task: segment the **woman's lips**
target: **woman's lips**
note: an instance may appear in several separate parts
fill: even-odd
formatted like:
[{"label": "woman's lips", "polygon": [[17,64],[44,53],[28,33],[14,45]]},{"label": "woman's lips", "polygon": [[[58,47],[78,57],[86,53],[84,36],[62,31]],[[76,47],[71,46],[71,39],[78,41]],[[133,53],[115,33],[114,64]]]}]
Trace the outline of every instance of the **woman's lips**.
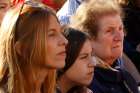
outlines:
[{"label": "woman's lips", "polygon": [[64,51],[60,52],[59,51],[58,55],[64,57],[66,56],[66,52]]},{"label": "woman's lips", "polygon": [[113,48],[117,48],[121,46],[122,45],[115,45],[117,46],[113,46]]}]

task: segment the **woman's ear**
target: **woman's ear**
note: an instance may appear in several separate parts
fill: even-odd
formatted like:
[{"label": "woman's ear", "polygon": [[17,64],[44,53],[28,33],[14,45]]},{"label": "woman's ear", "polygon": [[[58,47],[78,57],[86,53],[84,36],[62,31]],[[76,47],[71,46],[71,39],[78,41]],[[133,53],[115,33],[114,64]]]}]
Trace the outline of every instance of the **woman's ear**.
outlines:
[{"label": "woman's ear", "polygon": [[15,46],[15,50],[18,55],[21,55],[22,52],[21,51],[22,47],[21,49],[22,45],[21,42],[16,42]]}]

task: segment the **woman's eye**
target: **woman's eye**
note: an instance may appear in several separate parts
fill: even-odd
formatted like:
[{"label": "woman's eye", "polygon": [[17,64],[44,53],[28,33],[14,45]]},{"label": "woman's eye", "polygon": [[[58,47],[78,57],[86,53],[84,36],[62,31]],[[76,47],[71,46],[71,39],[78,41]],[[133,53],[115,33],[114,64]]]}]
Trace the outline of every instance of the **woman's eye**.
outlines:
[{"label": "woman's eye", "polygon": [[115,29],[109,29],[111,30],[107,30],[106,33],[109,34],[114,34],[115,33]]},{"label": "woman's eye", "polygon": [[6,5],[0,5],[0,9],[5,9],[6,7]]},{"label": "woman's eye", "polygon": [[85,56],[81,56],[80,59],[85,59],[89,56],[87,55],[83,55]]},{"label": "woman's eye", "polygon": [[123,29],[123,26],[120,26],[119,29],[119,31],[123,31],[124,27]]},{"label": "woman's eye", "polygon": [[55,32],[53,31],[49,31],[48,33],[48,37],[49,35],[50,37],[55,35]]},{"label": "woman's eye", "polygon": [[109,33],[113,31],[114,30],[109,29],[111,30],[107,30],[106,33]]},{"label": "woman's eye", "polygon": [[5,7],[4,6],[0,6],[0,9],[4,9]]}]

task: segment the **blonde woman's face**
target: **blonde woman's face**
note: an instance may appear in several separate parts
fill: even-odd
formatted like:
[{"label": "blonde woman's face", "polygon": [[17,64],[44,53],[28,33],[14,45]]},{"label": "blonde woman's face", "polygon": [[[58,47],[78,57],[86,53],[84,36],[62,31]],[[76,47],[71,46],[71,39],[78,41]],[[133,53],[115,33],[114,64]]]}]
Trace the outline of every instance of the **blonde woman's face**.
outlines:
[{"label": "blonde woman's face", "polygon": [[10,2],[7,0],[0,0],[0,24],[6,12],[10,7]]},{"label": "blonde woman's face", "polygon": [[64,75],[66,76],[64,77],[68,79],[68,80],[76,85],[89,85],[93,77],[94,69],[94,65],[92,61],[92,46],[90,41],[88,39],[84,44],[79,55],[78,56],[76,60],[70,68],[66,71]]},{"label": "blonde woman's face", "polygon": [[123,24],[120,16],[116,14],[117,15],[106,15],[100,18],[99,21],[99,28],[97,34],[98,32],[97,38],[94,40],[93,47],[97,56],[101,58],[105,61],[110,60],[110,59],[113,60],[113,59],[115,60],[119,57],[121,56],[123,48],[123,41],[124,35],[123,28]]},{"label": "blonde woman's face", "polygon": [[61,68],[64,67],[65,64],[66,52],[65,53],[66,49],[65,48],[68,42],[63,35],[61,31],[61,27],[56,18],[57,17],[51,16],[50,17],[50,21],[47,34],[47,42],[46,40],[47,44],[46,50],[47,56],[46,58],[47,64],[49,67],[57,68]]}]

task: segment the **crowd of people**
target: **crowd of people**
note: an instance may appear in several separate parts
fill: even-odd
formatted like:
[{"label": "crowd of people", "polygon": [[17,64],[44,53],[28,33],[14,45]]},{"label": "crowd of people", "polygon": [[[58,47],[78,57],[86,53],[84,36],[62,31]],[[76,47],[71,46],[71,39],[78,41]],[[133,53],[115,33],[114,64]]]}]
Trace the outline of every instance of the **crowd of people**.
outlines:
[{"label": "crowd of people", "polygon": [[140,35],[140,14],[140,0],[0,0],[0,93],[140,93]]}]

